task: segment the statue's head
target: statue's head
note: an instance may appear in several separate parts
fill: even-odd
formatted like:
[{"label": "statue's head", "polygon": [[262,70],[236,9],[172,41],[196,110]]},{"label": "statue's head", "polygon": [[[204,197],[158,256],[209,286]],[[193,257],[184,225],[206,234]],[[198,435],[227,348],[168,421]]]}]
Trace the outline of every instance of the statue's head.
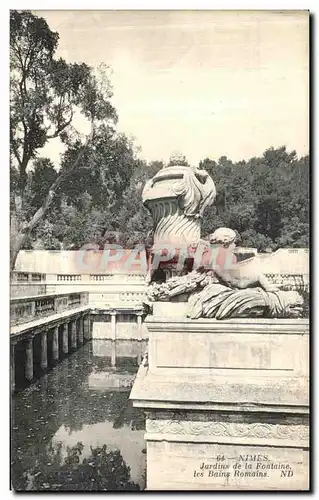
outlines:
[{"label": "statue's head", "polygon": [[216,245],[221,245],[226,248],[234,248],[236,245],[236,243],[239,239],[239,233],[229,228],[225,228],[223,227],[216,230],[210,235],[209,236],[209,240],[211,244]]}]

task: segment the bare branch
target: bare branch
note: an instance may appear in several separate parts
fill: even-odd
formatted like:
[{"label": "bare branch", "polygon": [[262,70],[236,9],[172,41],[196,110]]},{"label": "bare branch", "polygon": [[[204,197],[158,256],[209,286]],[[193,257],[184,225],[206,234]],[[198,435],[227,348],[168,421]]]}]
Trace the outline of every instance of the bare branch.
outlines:
[{"label": "bare branch", "polygon": [[65,122],[62,125],[58,126],[54,133],[47,135],[48,140],[49,139],[58,137],[58,136],[67,126],[71,124],[73,117],[73,111],[72,109],[70,118]]},{"label": "bare branch", "polygon": [[93,123],[92,125],[92,129],[90,134],[87,138],[83,146],[79,152],[75,161],[72,166],[61,174],[59,176],[53,183],[49,189],[48,193],[41,207],[37,211],[34,215],[31,220],[28,224],[26,230],[30,233],[37,224],[42,218],[47,210],[51,204],[54,197],[57,189],[60,185],[62,181],[66,179],[77,167],[87,147],[93,138],[94,130]]}]

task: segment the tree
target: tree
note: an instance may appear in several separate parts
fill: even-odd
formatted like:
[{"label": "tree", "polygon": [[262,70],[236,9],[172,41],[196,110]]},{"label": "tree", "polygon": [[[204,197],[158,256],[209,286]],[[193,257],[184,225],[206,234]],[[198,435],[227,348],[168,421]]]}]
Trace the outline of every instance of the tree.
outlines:
[{"label": "tree", "polygon": [[62,443],[58,442],[54,447],[52,443],[39,449],[39,456],[35,458],[36,462],[27,474],[27,479],[15,476],[13,480],[13,486],[16,491],[113,491],[121,490],[132,491],[140,491],[139,485],[131,480],[130,468],[124,460],[119,450],[109,450],[105,444],[100,447],[95,448],[91,447],[91,453],[87,456],[84,455],[84,446],[82,441],[71,447],[67,447],[67,454],[64,458],[62,451]]},{"label": "tree", "polygon": [[122,241],[123,246],[130,248],[137,244],[145,244],[147,238],[153,227],[153,222],[148,210],[143,206],[142,199],[142,192],[146,182],[154,176],[164,165],[160,162],[153,162],[149,165],[140,160],[137,164],[136,169],[132,176],[131,181],[126,190],[123,197],[123,202],[117,217],[117,224],[118,228],[125,228]]},{"label": "tree", "polygon": [[[15,209],[12,214],[11,267],[13,269],[19,250],[23,246],[38,223],[42,220],[63,180],[76,170],[80,164],[85,151],[94,136],[95,127],[99,124],[112,128],[117,119],[116,112],[109,100],[112,94],[105,68],[101,68],[99,74],[86,64],[68,63],[61,58],[55,58],[59,35],[51,31],[45,20],[34,15],[29,11],[10,11],[10,133],[11,173],[15,168],[15,173],[13,183],[15,187],[14,197]],[[58,138],[68,146],[77,145],[77,153],[68,169],[63,169],[51,185],[36,212],[30,216],[22,217],[28,180],[28,169],[46,143],[53,138]],[[75,113],[81,113],[91,124],[91,132],[84,140],[72,125]]]},{"label": "tree", "polygon": [[200,162],[200,168],[205,168],[211,175],[216,185],[217,195],[214,207],[210,207],[205,211],[202,228],[204,234],[208,234],[220,226],[226,226],[238,230],[242,236],[242,245],[257,247],[261,252],[267,248],[275,249],[281,246],[291,246],[295,247],[308,245],[309,221],[309,156],[298,159],[295,151],[289,152],[283,146],[277,149],[273,148],[267,149],[261,157],[235,163],[223,156],[216,162],[208,158]]},{"label": "tree", "polygon": [[[61,188],[68,202],[71,201],[76,204],[79,194],[86,192],[92,196],[94,204],[100,208],[106,207],[118,210],[121,204],[121,198],[130,181],[135,168],[136,160],[134,154],[133,145],[124,134],[115,134],[106,127],[102,126],[95,129],[95,135],[87,149],[84,155],[82,164],[74,173],[71,181],[64,182]],[[82,144],[78,143],[68,148],[63,157],[61,163],[61,173],[68,171],[78,155]]]},{"label": "tree", "polygon": [[30,203],[32,208],[36,209],[40,208],[45,197],[51,186],[56,180],[58,176],[58,173],[54,167],[54,164],[47,158],[37,158],[34,162],[33,170],[30,173],[30,194],[31,198]]},{"label": "tree", "polygon": [[278,201],[275,196],[267,196],[261,198],[256,207],[256,220],[254,226],[254,228],[257,232],[270,237],[274,241],[280,236],[282,227],[282,220],[281,216],[280,205]]}]

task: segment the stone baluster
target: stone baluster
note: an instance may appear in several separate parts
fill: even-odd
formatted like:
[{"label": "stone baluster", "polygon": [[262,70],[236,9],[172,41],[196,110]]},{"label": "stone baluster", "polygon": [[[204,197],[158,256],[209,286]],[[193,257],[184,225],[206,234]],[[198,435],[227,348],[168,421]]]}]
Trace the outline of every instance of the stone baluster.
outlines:
[{"label": "stone baluster", "polygon": [[58,361],[59,359],[59,326],[55,326],[53,330],[52,345],[52,360],[54,361]]},{"label": "stone baluster", "polygon": [[41,358],[40,365],[42,370],[48,369],[47,368],[48,364],[47,355],[47,330],[43,330],[45,331],[41,331],[40,335],[41,337]]},{"label": "stone baluster", "polygon": [[33,379],[33,338],[31,337],[26,340],[25,345],[25,377],[30,383]]},{"label": "stone baluster", "polygon": [[31,304],[31,317],[33,318],[35,317],[36,309],[36,302],[34,299]]}]

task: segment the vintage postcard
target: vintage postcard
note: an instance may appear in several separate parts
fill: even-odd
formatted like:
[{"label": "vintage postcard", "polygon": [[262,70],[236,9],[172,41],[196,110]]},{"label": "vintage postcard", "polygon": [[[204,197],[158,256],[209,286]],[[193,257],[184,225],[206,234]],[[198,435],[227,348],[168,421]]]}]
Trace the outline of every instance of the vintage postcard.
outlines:
[{"label": "vintage postcard", "polygon": [[10,10],[10,238],[11,488],[15,491],[51,492],[94,491],[309,491],[309,11],[305,10],[36,10]]}]

